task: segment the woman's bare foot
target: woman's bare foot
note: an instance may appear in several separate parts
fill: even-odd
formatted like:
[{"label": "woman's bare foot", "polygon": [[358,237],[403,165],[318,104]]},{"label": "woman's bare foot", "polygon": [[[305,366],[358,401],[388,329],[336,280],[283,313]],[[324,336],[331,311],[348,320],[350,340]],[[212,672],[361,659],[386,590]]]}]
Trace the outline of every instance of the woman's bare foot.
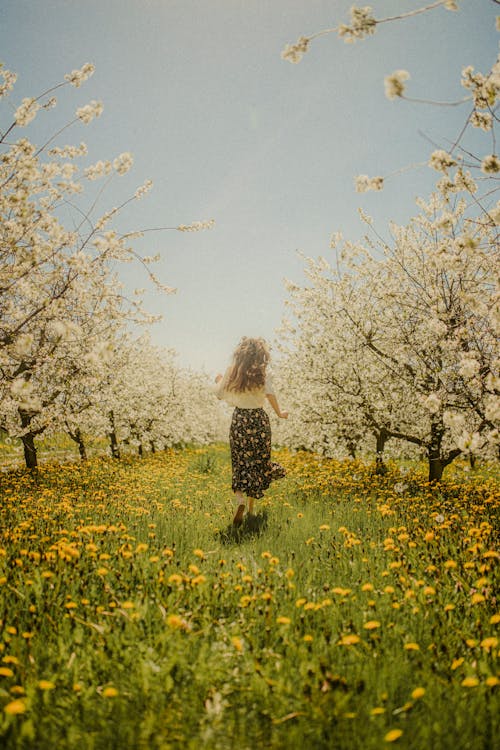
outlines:
[{"label": "woman's bare foot", "polygon": [[240,526],[242,523],[245,510],[245,504],[240,504],[237,509],[233,519],[233,525],[236,526]]}]

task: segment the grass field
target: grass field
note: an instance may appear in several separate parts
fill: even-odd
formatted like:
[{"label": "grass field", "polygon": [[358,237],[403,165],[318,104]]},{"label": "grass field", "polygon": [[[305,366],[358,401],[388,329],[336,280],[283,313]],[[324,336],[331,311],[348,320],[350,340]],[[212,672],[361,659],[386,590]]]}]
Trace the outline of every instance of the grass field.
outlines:
[{"label": "grass field", "polygon": [[488,750],[499,746],[500,722],[498,521],[500,506],[499,477],[485,471],[473,475],[460,466],[449,469],[445,484],[433,489],[425,482],[425,469],[400,472],[395,466],[381,479],[362,463],[319,460],[308,454],[275,453],[289,472],[258,505],[258,517],[235,533],[231,527],[230,467],[227,446],[166,452],[141,459],[94,459],[87,464],[44,465],[35,476],[23,471],[1,476],[0,613],[0,747],[21,749],[104,748],[190,749],[321,748],[377,750],[383,747]]}]

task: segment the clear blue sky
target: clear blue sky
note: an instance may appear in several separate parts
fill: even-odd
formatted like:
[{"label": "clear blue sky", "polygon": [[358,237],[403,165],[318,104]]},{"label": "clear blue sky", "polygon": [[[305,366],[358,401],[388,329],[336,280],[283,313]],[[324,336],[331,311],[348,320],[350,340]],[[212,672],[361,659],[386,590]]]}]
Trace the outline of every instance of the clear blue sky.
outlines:
[{"label": "clear blue sky", "polygon": [[[58,108],[38,118],[27,131],[34,141],[67,120],[77,107],[92,99],[104,100],[104,114],[89,126],[78,125],[63,135],[62,143],[88,143],[90,164],[130,150],[136,159],[131,173],[113,183],[102,199],[102,210],[117,204],[147,178],[154,180],[154,190],[120,219],[121,230],[172,225],[214,217],[217,226],[208,233],[149,233],[137,248],[146,254],[162,253],[155,273],[179,291],[175,296],[147,295],[148,308],[165,316],[152,330],[155,343],[178,350],[181,363],[212,372],[223,368],[241,335],[263,335],[271,341],[283,315],[283,277],[302,282],[302,262],[295,251],[328,257],[330,233],[340,230],[353,240],[364,233],[358,218],[358,206],[374,217],[382,234],[391,218],[402,223],[415,213],[414,197],[430,192],[434,175],[429,169],[413,170],[389,182],[382,193],[355,194],[352,181],[355,174],[384,175],[410,163],[424,161],[431,148],[419,131],[444,147],[459,131],[468,110],[419,106],[385,99],[383,77],[400,67],[411,72],[408,95],[445,100],[463,97],[459,74],[466,63],[486,72],[499,50],[493,21],[500,8],[489,0],[462,0],[458,14],[441,9],[401,23],[383,25],[372,38],[349,46],[332,34],[317,40],[298,66],[280,59],[284,44],[347,19],[352,0],[65,0],[0,0],[0,59],[20,76],[10,104],[25,96],[36,95],[85,62],[94,62],[97,73],[80,89],[63,90]],[[378,18],[418,7],[418,0],[372,0]],[[145,286],[139,270],[128,267],[123,274],[127,286]]]}]

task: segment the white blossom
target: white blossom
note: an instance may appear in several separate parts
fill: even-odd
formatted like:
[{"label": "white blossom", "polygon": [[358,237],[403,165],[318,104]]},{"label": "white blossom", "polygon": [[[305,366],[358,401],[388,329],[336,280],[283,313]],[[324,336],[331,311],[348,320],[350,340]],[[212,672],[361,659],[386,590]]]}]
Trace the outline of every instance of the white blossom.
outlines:
[{"label": "white blossom", "polygon": [[103,106],[102,102],[93,100],[88,104],[76,110],[76,115],[83,123],[88,124],[95,118],[100,116],[103,111]]},{"label": "white blossom", "polygon": [[112,170],[112,166],[110,161],[100,160],[94,164],[88,167],[84,170],[84,174],[86,178],[92,181],[96,180],[109,174]]},{"label": "white blossom", "polygon": [[124,152],[114,159],[113,163],[113,167],[119,175],[123,175],[127,173],[131,168],[133,164],[133,159],[132,155],[128,152]]},{"label": "white blossom", "polygon": [[470,118],[470,122],[474,127],[479,128],[487,132],[491,130],[493,123],[493,119],[492,115],[488,112],[482,112],[475,109]]},{"label": "white blossom", "polygon": [[486,174],[494,174],[500,171],[500,160],[495,154],[491,154],[483,159],[481,165],[481,171]]},{"label": "white blossom", "polygon": [[139,200],[147,194],[151,189],[153,185],[153,182],[149,179],[147,179],[136,191],[134,195],[134,197],[138,200]]},{"label": "white blossom", "polygon": [[300,62],[304,54],[307,52],[310,39],[302,35],[295,44],[291,44],[287,45],[281,54],[282,59],[286,60],[292,63],[296,64]]},{"label": "white blossom", "polygon": [[0,98],[8,95],[13,88],[16,82],[17,78],[16,74],[0,66],[0,77],[3,78],[3,83],[0,83]]},{"label": "white blossom", "polygon": [[87,63],[79,70],[74,70],[70,73],[65,75],[65,80],[67,81],[76,88],[80,87],[82,83],[89,79],[95,71],[95,67],[92,63]]},{"label": "white blossom", "polygon": [[351,15],[351,25],[340,24],[338,30],[339,36],[347,42],[353,42],[358,39],[362,39],[374,34],[376,30],[377,21],[372,14],[372,9],[370,6],[360,7],[353,6],[350,11]]},{"label": "white blossom", "polygon": [[409,72],[405,70],[396,70],[391,75],[384,77],[385,94],[388,99],[393,100],[404,95],[405,87],[405,81],[410,78]]},{"label": "white blossom", "polygon": [[15,121],[18,126],[24,127],[28,125],[35,117],[40,108],[40,104],[33,98],[23,98],[21,104],[17,109],[15,113]]},{"label": "white blossom", "polygon": [[357,193],[363,193],[371,190],[378,191],[383,190],[384,181],[383,177],[379,176],[373,177],[371,178],[366,175],[360,175],[355,178],[355,188]]},{"label": "white blossom", "polygon": [[213,228],[215,224],[215,220],[213,219],[203,221],[196,221],[188,225],[182,224],[176,227],[177,231],[184,232],[195,232]]},{"label": "white blossom", "polygon": [[444,172],[451,167],[456,166],[456,160],[448,153],[441,149],[439,149],[434,151],[431,155],[429,162],[429,166],[433,168],[438,171]]},{"label": "white blossom", "polygon": [[441,408],[442,403],[437,393],[430,393],[427,397],[423,399],[423,403],[427,410],[432,414],[438,413]]}]

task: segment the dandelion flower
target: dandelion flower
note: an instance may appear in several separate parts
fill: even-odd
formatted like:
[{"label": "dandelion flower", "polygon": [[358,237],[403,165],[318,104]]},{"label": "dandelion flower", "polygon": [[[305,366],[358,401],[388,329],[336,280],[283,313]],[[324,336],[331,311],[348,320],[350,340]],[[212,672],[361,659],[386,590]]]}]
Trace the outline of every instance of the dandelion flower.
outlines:
[{"label": "dandelion flower", "polygon": [[391,743],[396,741],[402,736],[403,732],[402,730],[398,729],[395,729],[391,730],[385,735],[384,740],[387,742],[391,742]]},{"label": "dandelion flower", "polygon": [[475,687],[479,685],[479,680],[477,677],[471,676],[466,678],[462,681],[461,685],[464,687]]},{"label": "dandelion flower", "polygon": [[25,701],[21,699],[17,699],[7,704],[4,708],[4,712],[10,715],[16,715],[21,714],[26,712],[27,708]]},{"label": "dandelion flower", "polygon": [[40,680],[38,683],[38,687],[40,690],[47,691],[53,690],[56,686],[54,685],[56,684],[51,681],[47,680]]},{"label": "dandelion flower", "polygon": [[379,628],[381,624],[379,621],[372,620],[365,623],[363,627],[368,630],[373,630]]}]

